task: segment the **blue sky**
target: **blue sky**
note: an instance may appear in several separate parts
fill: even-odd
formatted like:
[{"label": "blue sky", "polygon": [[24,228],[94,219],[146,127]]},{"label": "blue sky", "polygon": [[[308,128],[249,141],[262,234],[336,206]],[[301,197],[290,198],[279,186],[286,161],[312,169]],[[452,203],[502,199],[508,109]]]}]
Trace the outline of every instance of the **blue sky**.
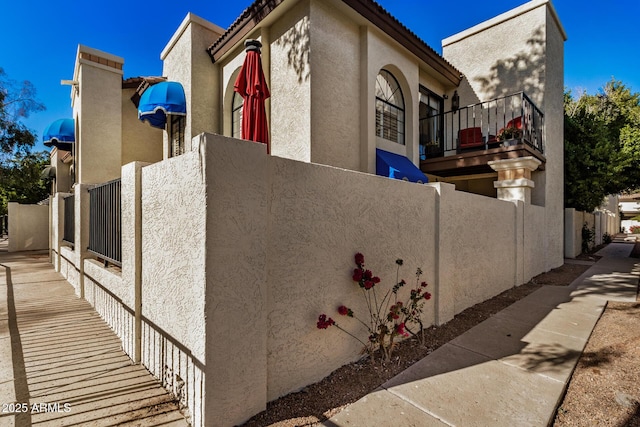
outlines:
[{"label": "blue sky", "polygon": [[[24,123],[38,135],[39,140],[48,124],[59,118],[71,117],[70,88],[59,84],[61,79],[72,79],[77,45],[82,44],[123,57],[125,77],[161,75],[160,53],[187,13],[191,12],[226,29],[252,0],[219,0],[197,1],[192,0],[143,2],[112,0],[100,2],[80,0],[3,0],[1,19],[5,42],[0,45],[0,65],[12,80],[29,80],[36,86],[39,99],[48,107],[46,111],[31,115]],[[575,91],[584,90],[593,94],[613,77],[622,81],[635,92],[640,92],[640,26],[637,21],[640,16],[640,0],[589,1],[577,0],[551,0],[569,37],[565,45],[565,87]],[[427,0],[378,0],[379,3],[437,51],[441,53],[441,40],[526,2],[522,0],[459,0],[454,2]],[[45,149],[40,142],[36,149]]]}]

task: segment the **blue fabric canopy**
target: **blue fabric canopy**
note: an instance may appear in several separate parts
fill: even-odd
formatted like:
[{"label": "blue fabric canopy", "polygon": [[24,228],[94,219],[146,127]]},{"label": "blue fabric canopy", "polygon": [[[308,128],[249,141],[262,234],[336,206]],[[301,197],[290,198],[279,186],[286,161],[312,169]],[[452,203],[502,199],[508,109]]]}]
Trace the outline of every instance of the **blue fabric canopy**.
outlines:
[{"label": "blue fabric canopy", "polygon": [[184,90],[181,84],[177,82],[170,82],[164,81],[151,86],[145,90],[141,96],[138,108],[138,116],[141,121],[148,121],[150,125],[159,128],[164,128],[166,123],[166,114],[182,115],[186,115],[186,102]]},{"label": "blue fabric canopy", "polygon": [[406,157],[380,149],[376,149],[376,175],[385,176],[390,178],[409,181],[419,183],[427,183],[428,179],[425,174]]},{"label": "blue fabric canopy", "polygon": [[43,142],[45,146],[50,147],[54,146],[67,151],[71,150],[71,146],[75,141],[75,123],[73,119],[67,119],[59,119],[51,123],[45,130],[43,136]]}]

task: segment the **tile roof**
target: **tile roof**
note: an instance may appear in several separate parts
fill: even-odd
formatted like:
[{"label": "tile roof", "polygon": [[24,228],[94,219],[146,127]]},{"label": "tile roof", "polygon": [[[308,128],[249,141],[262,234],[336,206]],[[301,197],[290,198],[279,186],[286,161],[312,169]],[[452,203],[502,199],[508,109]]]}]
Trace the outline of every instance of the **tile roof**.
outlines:
[{"label": "tile roof", "polygon": [[[451,64],[379,4],[374,0],[342,0],[343,2],[397,41],[414,54],[443,75],[455,85],[459,85],[461,78],[461,73]],[[240,15],[218,39],[207,49],[213,62],[219,59],[226,51],[239,42],[272,11],[285,0],[256,0],[243,11]]]}]

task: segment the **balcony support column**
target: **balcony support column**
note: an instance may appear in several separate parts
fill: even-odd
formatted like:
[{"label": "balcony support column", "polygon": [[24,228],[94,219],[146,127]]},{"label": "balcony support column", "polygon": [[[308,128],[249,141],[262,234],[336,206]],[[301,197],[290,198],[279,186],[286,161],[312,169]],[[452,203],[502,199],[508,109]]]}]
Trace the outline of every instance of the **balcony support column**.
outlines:
[{"label": "balcony support column", "polygon": [[531,190],[534,186],[534,181],[531,180],[531,172],[536,170],[540,166],[541,161],[532,156],[518,158],[493,161],[487,163],[494,171],[498,172],[498,180],[494,182],[494,186],[497,190],[497,195],[498,199],[509,201],[521,201],[527,204],[531,204]]}]

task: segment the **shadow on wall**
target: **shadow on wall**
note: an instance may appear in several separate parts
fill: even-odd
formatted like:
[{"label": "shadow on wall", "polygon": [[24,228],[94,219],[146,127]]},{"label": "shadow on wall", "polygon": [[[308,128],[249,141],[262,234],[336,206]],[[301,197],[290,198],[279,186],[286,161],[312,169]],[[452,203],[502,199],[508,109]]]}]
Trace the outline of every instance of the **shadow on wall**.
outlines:
[{"label": "shadow on wall", "polygon": [[543,28],[539,27],[527,42],[527,48],[522,50],[510,57],[498,60],[491,68],[487,76],[475,78],[488,98],[498,98],[522,90],[530,96],[540,106],[540,95],[544,89],[545,69],[544,57],[545,51],[545,42]]},{"label": "shadow on wall", "polygon": [[310,75],[309,58],[309,46],[310,42],[309,35],[309,21],[307,15],[299,21],[288,31],[276,40],[275,44],[284,48],[287,52],[287,58],[288,66],[294,70],[298,78],[298,83],[309,80]]}]

